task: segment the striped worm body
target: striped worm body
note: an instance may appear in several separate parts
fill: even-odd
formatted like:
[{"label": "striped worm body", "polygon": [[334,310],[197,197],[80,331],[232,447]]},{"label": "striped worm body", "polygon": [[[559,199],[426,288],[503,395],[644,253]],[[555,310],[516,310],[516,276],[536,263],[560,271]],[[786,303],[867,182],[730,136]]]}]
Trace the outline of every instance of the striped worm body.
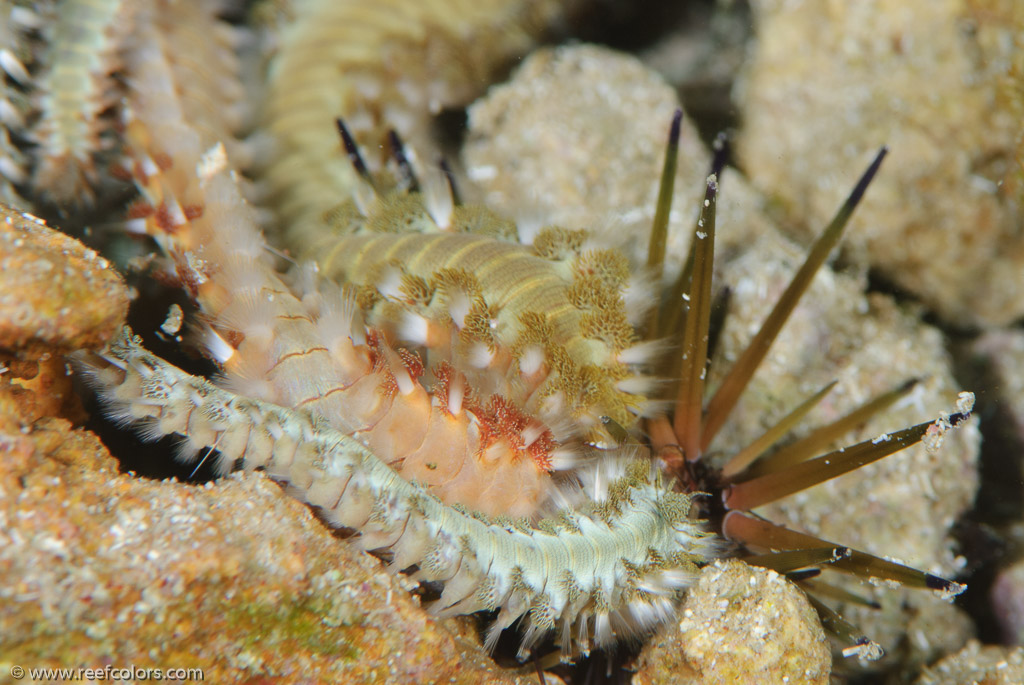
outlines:
[{"label": "striped worm body", "polygon": [[[637,355],[619,295],[629,271],[616,253],[588,250],[582,233],[553,230],[537,235],[531,249],[510,241],[516,229],[483,208],[449,206],[443,234],[418,193],[395,192],[370,201],[364,215],[353,201],[331,213],[336,225],[351,218],[350,241],[330,244],[332,268],[348,267],[352,274],[334,274],[343,287],[324,282],[307,270],[291,281],[280,277],[235,176],[235,155],[212,134],[218,126],[198,123],[195,90],[181,87],[171,35],[156,30],[163,4],[126,51],[136,75],[128,103],[131,116],[125,134],[131,173],[144,198],[132,208],[133,226],[155,237],[173,264],[173,274],[198,302],[204,323],[203,345],[222,368],[225,387],[247,396],[308,411],[338,430],[351,434],[405,476],[430,485],[435,496],[485,513],[535,517],[554,506],[558,488],[550,473],[572,467],[580,454],[591,452],[579,439],[599,428],[598,418],[607,415],[628,426],[645,401],[633,390],[638,380],[620,356]],[[359,250],[359,263],[341,263],[340,254]],[[593,329],[597,337],[585,340],[576,333]],[[397,232],[412,224],[420,228],[407,236]],[[525,294],[513,292],[523,280],[530,285]]]},{"label": "striped worm body", "polygon": [[[358,286],[361,304],[371,323],[384,328],[397,338],[455,366],[483,389],[503,378],[497,389],[551,425],[572,421],[591,433],[598,433],[602,416],[629,428],[644,410],[646,382],[634,364],[647,358],[625,309],[626,292],[638,290],[630,278],[630,264],[620,252],[596,247],[586,232],[550,227],[541,229],[527,246],[517,243],[516,225],[480,207],[460,207],[437,224],[419,194],[403,194],[378,201],[352,226],[353,206],[338,212],[349,220],[340,236],[332,231],[311,250],[324,277]],[[380,226],[403,227],[413,223],[421,230],[406,233],[381,230]]]},{"label": "striped worm body", "polygon": [[577,451],[573,426],[547,426],[499,386],[487,391],[470,384],[455,356],[425,365],[416,354],[399,347],[379,328],[365,324],[354,288],[322,283],[308,272],[290,284],[276,272],[252,209],[246,204],[226,149],[190,123],[185,91],[175,88],[175,72],[158,36],[140,40],[131,55],[141,79],[128,101],[132,117],[126,128],[126,148],[133,161],[129,169],[144,197],[132,210],[132,226],[157,238],[172,263],[171,276],[182,283],[200,306],[204,322],[203,345],[222,368],[225,386],[247,396],[307,410],[336,429],[353,435],[406,476],[430,484],[437,496],[487,513],[534,517],[552,506],[557,489],[549,472],[570,466]]},{"label": "striped worm body", "polygon": [[51,2],[34,2],[30,8],[26,3],[9,0],[0,0],[0,200],[9,205],[21,207],[28,205],[18,194],[13,186],[26,184],[29,172],[29,158],[16,142],[26,136],[26,126],[34,113],[32,103],[33,77],[38,70],[42,51],[35,33],[44,23],[44,17],[52,13]]},{"label": "striped worm body", "polygon": [[180,144],[174,156],[150,154],[144,130],[132,124],[128,131],[129,147],[135,157],[136,180],[147,202],[137,209],[137,223],[160,242],[173,264],[173,274],[197,301],[204,318],[203,343],[211,357],[221,364],[225,386],[246,396],[308,411],[335,429],[351,434],[406,476],[432,485],[437,496],[488,513],[532,517],[551,505],[556,489],[549,472],[572,464],[569,431],[560,443],[550,430],[511,397],[473,387],[459,367],[443,360],[426,367],[417,355],[394,344],[380,329],[365,324],[354,289],[306,278],[290,285],[272,268],[264,241],[229,169],[213,167],[198,183],[182,171],[204,166],[200,154],[186,155]]},{"label": "striped worm body", "polygon": [[387,129],[394,128],[418,150],[431,155],[430,117],[444,107],[461,106],[479,94],[508,61],[526,52],[545,28],[571,3],[555,0],[398,0],[386,4],[329,0],[302,0],[292,3],[294,19],[279,30],[278,47],[270,68],[267,96],[263,111],[266,129],[277,141],[279,157],[264,176],[274,195],[275,206],[293,240],[304,241],[311,225],[319,223],[321,214],[347,198],[355,184],[355,176],[344,158],[338,156],[334,118],[344,117],[366,149],[375,150],[385,141]]},{"label": "striped worm body", "polygon": [[[648,410],[650,344],[640,344],[633,328],[651,295],[638,286],[624,257],[593,242],[586,232],[514,225],[481,207],[457,206],[450,190],[424,177],[422,192],[388,187],[380,173],[355,173],[336,140],[335,117],[343,115],[357,135],[376,143],[391,125],[422,150],[428,112],[469,97],[504,58],[526,46],[559,6],[546,0],[364,3],[298,0],[271,67],[263,118],[279,155],[260,180],[289,235],[289,249],[318,263],[281,276],[237,172],[254,156],[252,147],[236,137],[246,118],[237,62],[231,60],[232,34],[216,17],[216,3],[139,2],[139,30],[124,43],[128,87],[123,143],[141,199],[130,210],[129,225],[159,242],[168,276],[181,284],[198,306],[200,344],[221,369],[215,384],[189,375],[148,354],[128,332],[100,355],[82,358],[91,378],[119,421],[140,425],[145,436],[181,435],[186,458],[214,455],[222,472],[236,464],[263,470],[323,512],[328,522],[354,531],[356,543],[445,588],[433,609],[442,615],[499,610],[486,642],[493,647],[501,630],[522,618],[524,652],[554,630],[567,656],[640,634],[673,617],[677,598],[705,563],[726,553],[725,544],[690,510],[700,488],[726,495],[708,509],[755,507],[815,482],[811,476],[787,491],[788,472],[733,482],[674,464],[685,484],[662,482],[658,469],[688,436],[682,429],[652,443],[658,459],[637,448],[596,449],[609,443],[604,421],[630,429]],[[702,384],[689,408],[677,401],[677,413],[700,421]],[[690,377],[704,381],[704,359],[694,353]],[[805,467],[827,472],[830,455]],[[206,41],[193,27],[213,27]],[[176,10],[195,12],[178,23]]]},{"label": "striped worm body", "polygon": [[112,118],[104,115],[115,103],[119,95],[111,76],[120,66],[120,46],[132,29],[135,3],[130,0],[63,0],[58,8],[47,60],[49,70],[39,79],[40,117],[30,134],[38,146],[36,153],[37,160],[31,183],[40,196],[61,204],[89,204],[94,198],[94,190],[100,178],[95,156],[112,145]]},{"label": "striped worm body", "polygon": [[398,570],[418,565],[417,578],[445,583],[445,591],[431,608],[442,616],[499,609],[486,643],[492,649],[501,631],[525,615],[523,650],[528,650],[543,636],[554,630],[566,655],[610,644],[617,639],[645,632],[672,616],[679,593],[690,585],[699,567],[714,555],[719,542],[690,517],[691,495],[671,492],[646,460],[613,459],[597,466],[589,478],[595,483],[579,508],[531,528],[508,519],[492,519],[447,506],[419,484],[405,480],[354,439],[320,424],[311,414],[227,393],[201,378],[192,377],[145,351],[128,329],[101,354],[81,358],[86,370],[118,421],[141,424],[145,435],[154,438],[171,433],[185,435],[193,444],[216,448],[225,461],[241,460],[246,469],[262,468],[320,508],[331,523],[358,531],[357,545],[389,555]]},{"label": "striped worm body", "polygon": [[[224,143],[236,164],[249,162],[248,150],[233,137],[246,120],[242,88],[237,79],[239,38],[243,33],[217,18],[229,3],[221,0],[62,0],[56,7],[54,20],[42,24],[49,47],[42,60],[45,68],[34,84],[38,114],[25,136],[34,143],[34,167],[28,180],[35,197],[68,208],[92,204],[106,178],[105,167],[113,163],[122,141],[116,126],[125,114],[122,104],[136,104],[141,92],[152,98],[169,79],[152,79],[154,55],[162,59],[176,86],[183,94],[181,101],[191,126],[208,140]],[[156,125],[174,116],[173,110],[157,114],[150,122]],[[124,72],[128,88],[126,99],[117,75]]]}]

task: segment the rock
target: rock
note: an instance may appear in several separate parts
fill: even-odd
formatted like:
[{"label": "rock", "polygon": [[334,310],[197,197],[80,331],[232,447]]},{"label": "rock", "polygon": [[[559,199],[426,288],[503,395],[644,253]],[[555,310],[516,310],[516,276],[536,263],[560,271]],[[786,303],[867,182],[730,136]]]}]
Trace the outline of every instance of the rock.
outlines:
[{"label": "rock", "polygon": [[1015,645],[1024,645],[1024,561],[1019,560],[999,571],[990,591],[993,612],[1002,632],[1003,638],[1007,643]]},{"label": "rock", "polygon": [[705,569],[694,587],[690,589],[680,612],[680,620],[659,633],[641,653],[633,685],[685,684],[782,683],[828,683],[831,669],[830,647],[815,612],[802,592],[774,571],[749,566],[735,560],[717,562]]},{"label": "rock", "polygon": [[[519,226],[554,224],[615,234],[637,255],[646,248],[646,237],[653,219],[667,132],[678,102],[671,87],[636,59],[597,46],[583,45],[535,51],[517,71],[511,82],[494,87],[469,109],[469,130],[463,157],[468,177],[483,191],[482,201],[496,211],[516,219]],[[680,164],[673,215],[673,254],[684,253],[687,241],[683,227],[693,220],[704,185],[691,182],[693,178],[704,178],[709,169],[709,157],[687,121],[680,140]]]},{"label": "rock", "polygon": [[916,685],[961,685],[965,683],[974,683],[986,685],[1013,685],[1024,682],[1024,647],[982,646],[978,641],[971,641],[963,650],[942,660],[936,664],[925,669],[916,681]]},{"label": "rock", "polygon": [[998,525],[1002,544],[997,574],[990,590],[991,609],[1007,644],[1024,645],[1024,493],[1021,486],[1021,475],[1024,471],[1024,460],[1020,457],[1024,451],[1024,332],[1014,329],[990,331],[974,340],[967,351],[978,383],[988,388],[980,408],[987,418],[986,426],[984,497],[979,497],[979,508],[985,519]]},{"label": "rock", "polygon": [[64,353],[83,348],[97,348],[106,342],[123,324],[130,297],[122,279],[107,261],[78,241],[46,226],[40,219],[0,204],[0,351],[15,353],[22,359],[38,359],[43,355]]},{"label": "rock", "polygon": [[116,462],[92,433],[73,429],[65,420],[32,417],[9,386],[0,388],[0,674],[13,667],[91,667],[111,663],[114,667],[201,668],[209,682],[345,683],[412,682],[492,683],[499,685],[535,682],[535,676],[517,677],[496,667],[472,635],[452,621],[436,621],[420,608],[405,578],[384,571],[380,562],[340,541],[304,507],[261,474],[238,474],[201,486],[147,480],[119,472]]},{"label": "rock", "polygon": [[99,347],[122,326],[128,309],[129,292],[120,276],[107,261],[78,241],[48,227],[40,219],[0,203],[0,387],[10,387],[15,380],[19,401],[30,404],[27,411],[37,418],[59,416],[81,421],[85,418],[84,410],[73,392],[69,367],[62,355],[77,349]]},{"label": "rock", "polygon": [[1024,170],[1020,165],[1024,9],[1012,0],[875,0],[853,3],[827,3],[762,0],[753,3],[756,38],[747,68],[736,89],[744,120],[738,143],[739,160],[754,184],[779,207],[794,235],[807,242],[848,192],[850,170],[862,167],[880,145],[890,145],[891,154],[855,216],[846,251],[852,258],[864,260],[897,286],[913,293],[946,320],[958,326],[1007,323],[1024,315],[1024,238],[1020,233]]}]

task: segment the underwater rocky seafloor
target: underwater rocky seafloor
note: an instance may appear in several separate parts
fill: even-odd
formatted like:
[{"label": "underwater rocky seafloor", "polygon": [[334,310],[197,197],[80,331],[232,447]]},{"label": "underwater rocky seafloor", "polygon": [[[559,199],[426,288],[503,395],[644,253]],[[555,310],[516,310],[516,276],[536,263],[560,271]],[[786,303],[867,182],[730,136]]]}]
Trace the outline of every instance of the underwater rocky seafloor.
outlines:
[{"label": "underwater rocky seafloor", "polygon": [[[607,2],[582,21],[581,36],[626,48],[668,72],[704,132],[735,124],[738,168],[722,176],[719,278],[734,290],[718,354],[728,360],[785,283],[803,250],[777,232],[778,223],[798,238],[819,228],[875,147],[888,142],[893,152],[854,220],[834,270],[821,274],[750,389],[721,449],[746,444],[797,399],[836,377],[842,381],[834,403],[820,406],[808,425],[827,420],[908,378],[923,378],[910,397],[851,436],[846,443],[923,420],[946,406],[961,387],[977,393],[982,425],[961,427],[937,455],[914,449],[773,506],[768,517],[968,582],[970,590],[953,606],[925,592],[864,588],[883,608],[851,610],[848,616],[891,654],[874,666],[895,682],[962,682],[983,677],[1021,681],[1020,649],[977,646],[974,642],[1019,644],[1024,633],[1016,559],[1022,510],[1019,365],[1021,292],[1014,284],[1019,226],[1019,66],[1012,62],[1024,24],[1013,3],[868,3],[852,17],[832,5],[823,18],[812,4],[759,2],[750,14],[740,4],[692,4],[678,30],[645,26],[643,18]],[[532,666],[499,670],[478,647],[474,619],[438,621],[424,617],[406,583],[334,537],[301,505],[259,476],[236,476],[200,487],[134,477],[150,447],[116,445],[112,427],[97,428],[122,460],[119,466],[89,431],[69,394],[61,353],[98,344],[114,330],[129,296],[98,257],[46,236],[32,242],[6,232],[4,245],[2,346],[11,357],[3,386],[4,483],[3,636],[25,635],[0,645],[0,670],[16,663],[79,665],[103,657],[136,664],[204,666],[208,679],[267,682],[537,681]],[[461,164],[491,206],[515,215],[526,210],[567,225],[597,226],[625,235],[650,224],[665,132],[677,94],[636,59],[582,45],[535,54],[512,78],[468,109]],[[859,678],[856,663],[831,658],[807,604],[764,571],[710,568],[682,610],[678,634],[660,634],[638,658],[635,682],[737,682],[735,673],[813,682]],[[674,224],[691,223],[709,161],[695,129],[684,135]],[[146,299],[153,285],[135,280],[134,326],[153,344],[167,305]],[[123,205],[89,216],[93,235],[42,203],[32,209],[93,242]],[[545,677],[579,683],[606,672],[596,661]],[[741,627],[752,631],[740,644],[770,646],[745,651],[725,641]],[[737,74],[742,78],[734,100],[723,100]],[[838,43],[832,62],[813,52]],[[787,619],[765,618],[768,602]],[[681,260],[686,244],[672,244],[669,252]],[[942,90],[941,83],[961,84],[967,92]],[[615,661],[612,677],[630,680]]]}]

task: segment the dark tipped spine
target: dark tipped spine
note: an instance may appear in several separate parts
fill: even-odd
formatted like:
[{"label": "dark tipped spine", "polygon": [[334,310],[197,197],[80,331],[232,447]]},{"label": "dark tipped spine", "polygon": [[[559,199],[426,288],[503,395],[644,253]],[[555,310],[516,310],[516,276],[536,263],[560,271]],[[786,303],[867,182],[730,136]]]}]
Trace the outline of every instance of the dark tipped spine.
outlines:
[{"label": "dark tipped spine", "polygon": [[404,143],[398,134],[394,129],[389,129],[388,134],[389,145],[392,156],[398,167],[402,180],[403,187],[410,192],[418,192],[420,189],[420,184],[418,179],[408,157]]},{"label": "dark tipped spine", "polygon": [[805,260],[751,342],[731,369],[708,404],[701,448],[706,449],[710,442],[724,424],[749,381],[765,356],[778,334],[818,271],[840,239],[850,217],[877,171],[887,151],[883,146],[856,185],[846,201],[812,247]]},{"label": "dark tipped spine", "polygon": [[681,109],[677,109],[674,114],[667,143],[656,208],[649,244],[647,265],[657,279],[662,273],[667,241],[668,222],[673,198],[682,118],[683,114]]},{"label": "dark tipped spine", "polygon": [[336,118],[336,126],[342,141],[347,157],[358,175],[368,182],[373,186],[373,179],[365,162],[361,155],[357,144],[347,127],[342,118]]}]

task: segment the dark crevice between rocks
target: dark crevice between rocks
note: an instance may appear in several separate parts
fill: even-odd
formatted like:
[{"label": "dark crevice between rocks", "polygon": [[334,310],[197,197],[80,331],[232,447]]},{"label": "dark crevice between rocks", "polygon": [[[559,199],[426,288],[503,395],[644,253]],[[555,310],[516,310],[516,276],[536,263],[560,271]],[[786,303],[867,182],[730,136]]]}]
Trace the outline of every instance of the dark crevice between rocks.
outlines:
[{"label": "dark crevice between rocks", "polygon": [[983,440],[979,460],[979,486],[974,505],[955,525],[954,534],[959,546],[959,552],[968,560],[962,580],[968,584],[968,589],[956,603],[970,614],[976,625],[979,639],[988,644],[1002,644],[1003,639],[991,596],[992,586],[1000,570],[1018,555],[1008,533],[1008,527],[1024,518],[1024,499],[1020,496],[1024,485],[1024,465],[1019,457],[1024,451],[1021,431],[1010,409],[1002,404],[1000,378],[990,361],[973,351],[971,337],[946,330],[952,341],[951,349],[956,377],[962,386],[975,392],[976,400],[974,415],[978,418]]},{"label": "dark crevice between rocks", "polygon": [[989,360],[973,352],[973,346],[981,332],[975,326],[942,319],[924,305],[918,297],[902,288],[876,269],[868,272],[868,292],[885,294],[902,305],[917,309],[925,323],[939,329],[947,340],[955,377],[960,387],[975,393],[976,402],[973,414],[979,424],[982,440],[978,464],[979,486],[973,506],[955,524],[952,534],[958,546],[957,552],[967,560],[966,566],[955,580],[967,584],[967,589],[956,601],[957,606],[966,611],[975,623],[978,638],[988,644],[997,644],[1003,641],[992,603],[991,590],[999,571],[1012,557],[1011,543],[1004,531],[1008,526],[1024,517],[1024,500],[1020,497],[1024,486],[1024,473],[1019,455],[1024,453],[1024,443],[1012,413],[1002,402],[999,377]]}]

